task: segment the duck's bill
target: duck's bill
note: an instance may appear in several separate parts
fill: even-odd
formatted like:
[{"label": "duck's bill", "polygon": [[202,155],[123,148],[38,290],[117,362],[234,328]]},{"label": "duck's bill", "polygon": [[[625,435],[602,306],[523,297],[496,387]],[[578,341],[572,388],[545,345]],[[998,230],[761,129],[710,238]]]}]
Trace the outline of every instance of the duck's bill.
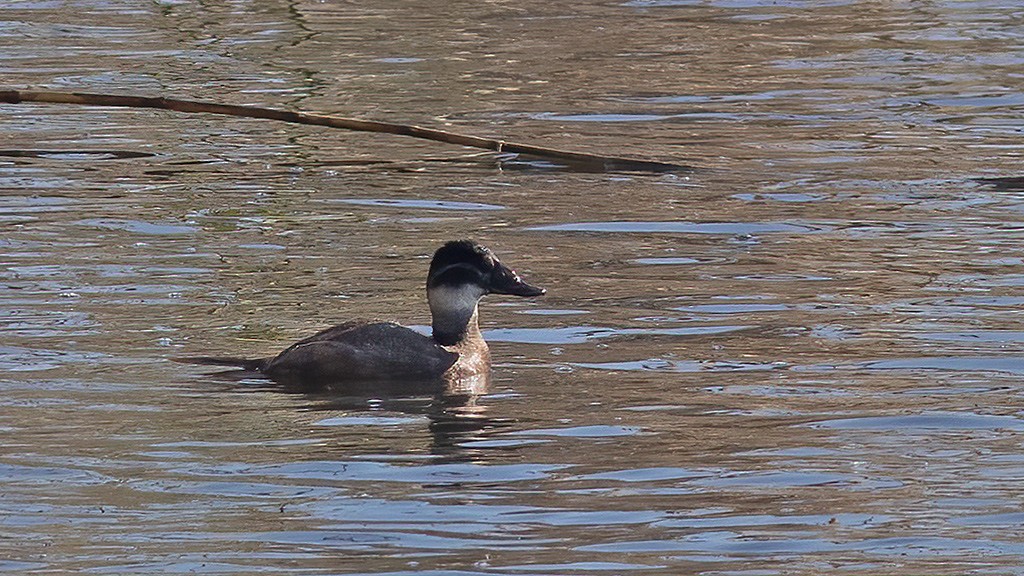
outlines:
[{"label": "duck's bill", "polygon": [[526,297],[533,297],[542,295],[546,292],[545,289],[531,285],[523,281],[514,270],[499,264],[499,268],[494,271],[491,280],[490,290],[492,293],[512,295]]}]

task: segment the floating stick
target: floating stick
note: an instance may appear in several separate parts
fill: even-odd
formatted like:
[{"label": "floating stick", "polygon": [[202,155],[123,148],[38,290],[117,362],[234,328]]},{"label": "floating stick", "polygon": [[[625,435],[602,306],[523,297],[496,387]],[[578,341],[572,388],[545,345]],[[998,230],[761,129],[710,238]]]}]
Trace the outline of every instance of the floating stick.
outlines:
[{"label": "floating stick", "polygon": [[14,104],[28,102],[159,109],[188,113],[206,113],[265,119],[358,131],[396,134],[441,142],[491,150],[500,153],[513,153],[534,156],[563,162],[574,168],[605,171],[693,172],[693,167],[668,163],[574,152],[484,138],[410,125],[318,115],[252,106],[220,104],[171,98],[43,91],[0,90],[0,102]]}]

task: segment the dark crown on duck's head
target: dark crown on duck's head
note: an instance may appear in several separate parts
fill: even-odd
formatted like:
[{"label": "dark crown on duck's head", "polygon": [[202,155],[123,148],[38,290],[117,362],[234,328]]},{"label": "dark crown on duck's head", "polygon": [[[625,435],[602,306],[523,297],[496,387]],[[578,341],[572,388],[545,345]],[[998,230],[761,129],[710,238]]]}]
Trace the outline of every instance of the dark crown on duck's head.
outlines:
[{"label": "dark crown on duck's head", "polygon": [[480,287],[481,295],[489,293],[506,294],[528,297],[544,295],[544,289],[530,285],[523,281],[514,270],[502,264],[494,254],[487,248],[469,240],[449,241],[435,252],[429,270],[427,282],[428,291],[434,288],[445,287],[452,288],[470,285]]}]

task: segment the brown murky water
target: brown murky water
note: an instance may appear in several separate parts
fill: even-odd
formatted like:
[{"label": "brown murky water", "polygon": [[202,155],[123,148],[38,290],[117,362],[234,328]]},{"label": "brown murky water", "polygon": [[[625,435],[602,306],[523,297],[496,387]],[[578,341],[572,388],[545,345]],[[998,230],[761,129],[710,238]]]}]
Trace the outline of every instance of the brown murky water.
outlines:
[{"label": "brown murky water", "polygon": [[[4,86],[190,97],[415,123],[553,146],[689,162],[707,168],[693,175],[581,174],[400,138],[152,111],[29,105],[0,106],[0,568],[17,573],[386,574],[1019,574],[1024,557],[1022,522],[1024,185],[974,179],[1020,176],[1024,13],[1008,2],[643,1],[607,3],[390,2],[374,8],[342,2],[39,1],[9,2],[0,9],[0,77]],[[479,238],[550,294],[534,302],[489,298],[482,315],[497,363],[492,393],[468,404],[427,398],[358,400],[281,394],[253,382],[223,383],[168,358],[193,354],[266,355],[334,321],[373,316],[427,324],[422,287],[428,256],[441,240]]]}]

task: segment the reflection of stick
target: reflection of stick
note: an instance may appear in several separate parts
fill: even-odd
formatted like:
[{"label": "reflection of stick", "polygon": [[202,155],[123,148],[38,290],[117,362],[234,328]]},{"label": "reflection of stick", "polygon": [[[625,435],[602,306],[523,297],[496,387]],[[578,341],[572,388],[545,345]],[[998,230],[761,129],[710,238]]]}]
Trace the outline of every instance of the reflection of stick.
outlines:
[{"label": "reflection of stick", "polygon": [[674,172],[692,172],[692,167],[667,163],[603,156],[500,141],[409,125],[326,116],[249,106],[218,104],[176,99],[96,94],[34,91],[0,90],[0,102],[15,104],[32,102],[161,109],[190,113],[207,113],[266,119],[359,131],[397,134],[465,146],[487,149],[502,153],[513,153],[530,155],[564,162],[573,167],[592,170],[620,170]]}]

